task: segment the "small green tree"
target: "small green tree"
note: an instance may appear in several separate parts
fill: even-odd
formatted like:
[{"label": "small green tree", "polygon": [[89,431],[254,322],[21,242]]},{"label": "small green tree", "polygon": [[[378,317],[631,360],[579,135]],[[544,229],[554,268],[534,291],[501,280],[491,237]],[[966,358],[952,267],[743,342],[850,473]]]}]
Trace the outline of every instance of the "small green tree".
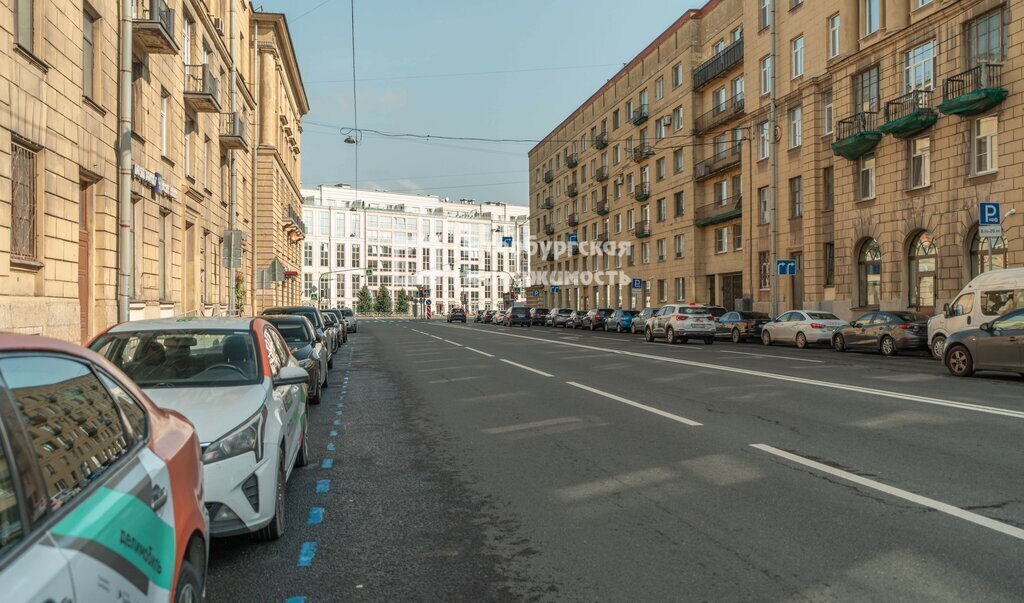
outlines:
[{"label": "small green tree", "polygon": [[400,289],[396,295],[395,306],[394,308],[396,313],[400,313],[404,314],[409,312],[409,293],[404,289]]},{"label": "small green tree", "polygon": [[366,314],[374,312],[374,306],[371,293],[367,285],[363,285],[357,295],[356,312],[360,314]]},{"label": "small green tree", "polygon": [[391,295],[388,289],[382,285],[379,289],[375,301],[375,306],[376,312],[384,314],[393,312],[393,303]]}]

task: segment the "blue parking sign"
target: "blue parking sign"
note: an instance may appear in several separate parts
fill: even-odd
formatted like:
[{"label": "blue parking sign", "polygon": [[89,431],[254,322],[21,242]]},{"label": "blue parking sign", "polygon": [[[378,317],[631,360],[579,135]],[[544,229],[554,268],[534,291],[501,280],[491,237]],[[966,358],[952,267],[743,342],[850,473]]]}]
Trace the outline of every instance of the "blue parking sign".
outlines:
[{"label": "blue parking sign", "polygon": [[643,280],[639,278],[633,278],[631,282],[631,286],[632,290],[638,291],[643,288]]},{"label": "blue parking sign", "polygon": [[984,225],[997,225],[1001,223],[1000,213],[1001,214],[999,202],[982,202],[979,204],[980,214],[979,224]]}]

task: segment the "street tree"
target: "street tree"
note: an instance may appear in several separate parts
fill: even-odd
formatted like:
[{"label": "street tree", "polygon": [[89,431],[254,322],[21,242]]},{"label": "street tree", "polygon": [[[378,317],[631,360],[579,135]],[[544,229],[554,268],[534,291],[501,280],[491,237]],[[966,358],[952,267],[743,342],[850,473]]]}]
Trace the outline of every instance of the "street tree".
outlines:
[{"label": "street tree", "polygon": [[395,301],[395,312],[404,314],[409,312],[409,293],[404,289],[399,289]]},{"label": "street tree", "polygon": [[374,305],[371,293],[367,285],[363,285],[357,294],[356,309],[356,313],[363,314],[372,313],[374,310]]},{"label": "street tree", "polygon": [[389,291],[385,286],[381,285],[377,293],[375,301],[375,308],[376,312],[384,314],[385,313],[391,313],[393,310],[393,303],[391,295]]}]

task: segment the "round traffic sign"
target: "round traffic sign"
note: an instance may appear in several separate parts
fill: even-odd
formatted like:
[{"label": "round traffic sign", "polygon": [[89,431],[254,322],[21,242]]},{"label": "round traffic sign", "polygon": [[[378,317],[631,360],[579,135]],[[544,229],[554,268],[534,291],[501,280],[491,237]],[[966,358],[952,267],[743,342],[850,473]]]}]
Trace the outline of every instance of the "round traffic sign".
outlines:
[{"label": "round traffic sign", "polygon": [[428,306],[432,304],[432,300],[428,299],[426,300],[425,301],[426,305],[428,305]]}]

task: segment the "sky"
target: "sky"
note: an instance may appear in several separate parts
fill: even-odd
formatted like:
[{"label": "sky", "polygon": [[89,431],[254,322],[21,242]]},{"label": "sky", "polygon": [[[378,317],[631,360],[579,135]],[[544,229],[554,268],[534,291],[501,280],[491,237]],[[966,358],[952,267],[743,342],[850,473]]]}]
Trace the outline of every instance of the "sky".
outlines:
[{"label": "sky", "polygon": [[[484,143],[387,137],[364,130],[439,136],[540,140],[684,12],[704,3],[700,0],[524,0],[280,0],[252,0],[257,10],[286,13],[311,110],[302,123],[302,186],[344,183],[363,188],[517,204],[528,204],[528,152],[534,143]],[[355,1],[356,104],[361,135],[359,145],[344,144],[343,128],[354,127],[350,1]]]}]

